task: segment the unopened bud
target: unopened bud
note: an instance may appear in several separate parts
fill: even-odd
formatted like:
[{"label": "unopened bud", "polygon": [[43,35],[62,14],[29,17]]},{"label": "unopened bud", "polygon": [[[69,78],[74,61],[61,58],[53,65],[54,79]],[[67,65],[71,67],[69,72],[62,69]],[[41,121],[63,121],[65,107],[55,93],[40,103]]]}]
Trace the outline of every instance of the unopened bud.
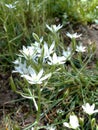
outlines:
[{"label": "unopened bud", "polygon": [[81,127],[82,126],[84,125],[84,118],[80,117],[79,119]]},{"label": "unopened bud", "polygon": [[96,123],[96,122],[95,118],[92,118],[91,123],[92,128],[94,128]]}]

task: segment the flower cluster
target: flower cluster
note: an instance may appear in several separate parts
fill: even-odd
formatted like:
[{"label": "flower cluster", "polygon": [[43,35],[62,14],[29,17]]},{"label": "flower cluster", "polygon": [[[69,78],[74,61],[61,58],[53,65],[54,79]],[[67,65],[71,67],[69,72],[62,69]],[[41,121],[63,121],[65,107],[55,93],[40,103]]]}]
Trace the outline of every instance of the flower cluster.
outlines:
[{"label": "flower cluster", "polygon": [[[20,50],[19,58],[13,62],[15,65],[15,70],[12,72],[17,72],[21,74],[21,77],[25,78],[28,82],[28,83],[33,84],[40,84],[45,80],[51,76],[51,73],[45,74],[44,72],[43,65],[52,66],[62,65],[62,64],[66,63],[67,60],[70,60],[73,53],[71,48],[69,46],[66,50],[64,49],[60,51],[62,51],[61,55],[58,55],[57,50],[56,52],[56,47],[55,40],[50,44],[49,44],[45,41],[44,41],[43,37],[39,38],[35,33],[33,33],[34,39],[35,37],[35,42],[30,45],[32,46],[26,46],[28,47],[23,46],[22,50]],[[53,33],[57,33],[58,30],[61,29],[62,25],[57,25],[59,26],[53,25],[51,25],[51,27],[48,25],[45,26]],[[80,52],[84,52],[86,51],[86,47],[85,47],[80,44],[81,45],[76,45],[76,50],[74,51]],[[79,35],[76,34],[78,33],[73,34],[67,33],[67,36],[71,38],[77,38],[81,36],[81,34]],[[37,67],[40,66],[39,68]]]},{"label": "flower cluster", "polygon": [[[50,40],[52,42],[46,42],[43,37],[39,38],[34,32],[33,35],[34,39],[35,37],[35,42],[33,43],[29,46],[22,46],[24,47],[20,50],[20,54],[17,55],[20,57],[13,62],[15,65],[13,72],[14,73],[18,73],[20,74],[22,78],[26,79],[27,82],[32,85],[32,84],[36,85],[37,83],[38,87],[40,83],[42,87],[43,82],[48,79],[51,78],[53,72],[53,76],[58,70],[65,69],[66,69],[66,61],[72,62],[71,61],[71,59],[74,54],[80,54],[79,56],[81,56],[81,53],[85,52],[86,51],[86,47],[81,44],[77,45],[75,39],[80,37],[81,35],[82,34],[78,35],[77,33],[73,34],[67,33],[66,35],[70,38],[71,38],[74,45],[72,49],[71,46],[66,48],[63,45],[60,49],[59,47],[61,47],[56,44],[57,40],[55,38]],[[73,114],[69,116],[69,122],[70,123],[66,122],[63,123],[64,127],[67,127],[73,129],[78,129],[80,126],[79,120],[77,116]],[[90,106],[89,103],[86,103],[86,104],[82,106],[83,110],[89,115],[91,115],[94,113],[98,112],[98,110],[94,110],[95,105],[94,104]],[[52,34],[56,34],[62,26],[63,25],[57,25],[59,26],[53,25],[52,26],[46,25],[46,27],[50,30]],[[30,97],[27,98],[32,98],[36,108],[36,110],[40,110],[41,109],[37,105],[34,95],[31,95],[31,93],[30,93]],[[52,130],[56,130],[56,127],[52,126],[50,126],[46,129]],[[27,97],[29,95],[21,94],[23,97]],[[63,111],[59,111],[58,113],[60,114],[61,112],[63,115]],[[58,40],[59,42],[61,41],[59,40]],[[32,129],[33,130],[33,126]],[[76,52],[78,53],[75,53]],[[40,87],[39,88],[40,90]],[[40,94],[40,91],[39,92]]]},{"label": "flower cluster", "polygon": [[[83,43],[78,44],[80,45],[76,45],[75,51],[78,52],[82,52],[80,53],[86,52],[86,47],[81,44]],[[72,33],[67,32],[66,35],[71,39],[76,39],[81,37],[83,35],[81,34],[78,35],[77,33],[70,34]]]},{"label": "flower cluster", "polygon": [[[43,64],[52,65],[57,65],[64,64],[66,60],[67,59],[63,56],[57,56],[56,52],[55,51],[55,42],[54,40],[50,46],[45,40],[44,42],[43,38],[44,37],[40,38],[35,34],[34,34],[36,38],[36,41],[32,44],[30,45],[32,46],[30,46],[25,47],[24,45],[22,50],[20,50],[21,55],[20,53],[18,56],[20,57],[12,63],[16,64],[15,65],[15,70],[13,70],[13,72],[17,72],[21,74],[21,77],[25,78],[28,82],[28,83],[33,84],[40,84],[45,80],[51,76],[51,73],[45,74],[44,73]],[[60,24],[58,27],[54,26],[53,27],[54,31],[56,31],[60,29],[61,28]],[[33,65],[37,66],[34,69]],[[38,66],[42,66],[38,68],[37,68]],[[38,69],[35,69],[36,68]]]},{"label": "flower cluster", "polygon": [[[63,125],[65,127],[70,128],[76,130],[80,130],[81,125],[80,121],[81,119],[83,124],[84,119],[80,118],[78,118],[73,112],[69,117],[69,124],[68,122],[64,122]],[[95,104],[89,105],[91,104],[87,103],[83,105],[82,104],[83,111],[87,113],[86,114],[90,115],[89,116],[93,114],[98,112],[98,109],[94,110]],[[46,130],[56,130],[56,126],[50,125],[49,124],[46,126]],[[57,111],[61,113],[65,111],[59,110],[61,111]],[[32,130],[34,130],[34,127],[32,127]]]},{"label": "flower cluster", "polygon": [[[79,128],[80,126],[78,117],[76,115],[72,114],[73,115],[70,115],[69,119],[69,123],[65,122],[63,124],[64,127],[71,128],[75,130]],[[94,110],[95,106],[95,104],[89,105],[91,104],[87,103],[83,105],[82,106],[82,107],[85,113],[89,115],[89,116],[93,114],[98,112],[98,109]],[[80,117],[80,119],[81,119],[81,118]],[[91,120],[90,119],[90,121],[91,121]]]}]

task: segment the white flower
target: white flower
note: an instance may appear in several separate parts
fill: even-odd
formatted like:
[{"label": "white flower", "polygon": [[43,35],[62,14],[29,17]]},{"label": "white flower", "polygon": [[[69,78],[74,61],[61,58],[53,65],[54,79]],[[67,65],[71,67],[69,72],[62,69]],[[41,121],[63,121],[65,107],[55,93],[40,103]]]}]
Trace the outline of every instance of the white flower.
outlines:
[{"label": "white flower", "polygon": [[[38,42],[36,40],[34,44],[31,45],[35,48],[34,49],[37,53],[37,55],[38,53],[40,57],[41,56],[42,50],[40,46],[41,42],[42,41]],[[40,40],[41,40],[41,39],[40,38]]]},{"label": "white flower", "polygon": [[28,6],[30,3],[30,1],[28,0],[26,0]]},{"label": "white flower", "polygon": [[76,129],[79,127],[79,123],[78,119],[76,115],[70,115],[69,119],[70,117],[70,119],[69,123],[65,122],[63,124],[64,126],[69,128]]},{"label": "white flower", "polygon": [[22,63],[21,62],[21,58],[18,59],[13,62],[16,66],[14,68],[16,69],[11,72],[16,73],[17,73],[17,72],[21,74],[28,74],[30,67],[27,68],[26,66],[26,62]]},{"label": "white flower", "polygon": [[82,46],[82,44],[76,46],[76,51],[79,52],[85,52],[86,51],[86,47],[84,46]]},{"label": "white flower", "polygon": [[10,9],[16,8],[16,6],[11,4],[6,4],[4,5]]},{"label": "white flower", "polygon": [[25,75],[21,75],[21,77],[23,77],[31,84],[41,84],[42,82],[43,81],[50,77],[51,75],[51,73],[47,74],[46,75],[42,77],[43,73],[43,69],[42,68],[38,74],[37,74],[35,70],[32,68],[30,72],[28,73],[30,74]]},{"label": "white flower", "polygon": [[95,106],[95,104],[90,105],[89,103],[84,104],[86,105],[82,105],[83,110],[88,114],[91,115],[94,113],[97,113],[98,112],[98,108],[97,110],[94,110]]},{"label": "white flower", "polygon": [[32,127],[31,130],[34,130],[34,127]]},{"label": "white flower", "polygon": [[15,1],[14,4],[20,3],[19,2],[19,1]]},{"label": "white flower", "polygon": [[31,59],[35,62],[38,60],[35,60],[39,58],[37,57],[41,57],[42,50],[39,45],[39,43],[35,42],[35,43],[31,45],[33,46],[26,46],[28,47],[23,46],[23,49],[19,51],[23,54],[18,56],[21,56],[26,58],[24,59],[28,59],[26,60]]},{"label": "white flower", "polygon": [[71,35],[68,31],[66,35],[70,38],[73,39],[73,38],[77,38],[81,37],[82,34],[78,35],[77,33],[72,34]]},{"label": "white flower", "polygon": [[65,115],[63,114],[66,112],[60,109],[58,109],[57,112],[57,114]]},{"label": "white flower", "polygon": [[23,54],[18,56],[26,57],[24,58],[28,59],[29,58],[34,60],[35,62],[36,60],[36,58],[41,57],[42,49],[41,50],[40,44],[42,43],[43,39],[43,38],[42,36],[39,40],[39,42],[35,41],[31,46],[26,46],[28,47],[23,46],[23,49],[19,51]]},{"label": "white flower", "polygon": [[46,27],[53,33],[55,33],[62,28],[63,25],[58,24],[60,25],[57,26],[55,25],[51,25],[51,28],[50,26],[46,24]]},{"label": "white flower", "polygon": [[46,129],[49,130],[56,130],[56,127],[51,125],[50,127],[48,124]]},{"label": "white flower", "polygon": [[43,37],[42,36],[39,40],[39,42],[35,41],[34,44],[31,45],[35,48],[34,49],[37,53],[37,55],[38,53],[40,58],[42,51],[42,50],[40,46],[43,41]]},{"label": "white flower", "polygon": [[56,52],[55,54],[54,52],[53,57],[49,57],[49,61],[48,64],[51,65],[64,64],[66,59],[64,56],[60,56],[62,57],[56,55]]},{"label": "white flower", "polygon": [[72,53],[70,48],[68,46],[67,51],[63,50],[63,55],[68,61],[70,59],[71,53]]},{"label": "white flower", "polygon": [[46,59],[49,58],[50,54],[52,54],[54,50],[55,42],[52,43],[49,49],[48,46],[48,45],[45,41],[44,43],[44,57],[43,61],[44,63]]},{"label": "white flower", "polygon": [[26,48],[24,45],[22,50],[20,50],[20,51],[26,59],[31,58],[32,58],[35,53],[34,48],[33,46],[27,46]]}]

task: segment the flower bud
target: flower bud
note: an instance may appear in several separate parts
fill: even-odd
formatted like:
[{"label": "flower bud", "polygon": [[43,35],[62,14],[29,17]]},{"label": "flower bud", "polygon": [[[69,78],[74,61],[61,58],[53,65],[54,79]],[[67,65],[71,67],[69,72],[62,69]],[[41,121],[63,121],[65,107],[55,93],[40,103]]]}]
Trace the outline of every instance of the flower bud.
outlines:
[{"label": "flower bud", "polygon": [[92,118],[91,123],[92,128],[94,128],[96,123],[96,122],[95,118]]},{"label": "flower bud", "polygon": [[85,125],[84,124],[84,118],[80,117],[79,120],[81,126]]}]

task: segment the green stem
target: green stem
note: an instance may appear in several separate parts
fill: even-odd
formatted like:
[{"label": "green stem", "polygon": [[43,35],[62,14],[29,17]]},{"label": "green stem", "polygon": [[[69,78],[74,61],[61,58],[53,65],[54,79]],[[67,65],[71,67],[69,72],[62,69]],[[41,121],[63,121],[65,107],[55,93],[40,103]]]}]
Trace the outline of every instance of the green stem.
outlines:
[{"label": "green stem", "polygon": [[83,64],[82,61],[82,53],[80,52],[78,56],[79,61],[81,65]]},{"label": "green stem", "polygon": [[36,111],[38,111],[38,107],[36,101],[34,97],[34,93],[33,91],[33,96],[30,89],[28,88],[29,93],[32,98],[34,105],[36,109]]},{"label": "green stem", "polygon": [[76,47],[76,39],[74,38],[72,38],[72,45],[73,53],[75,51]]},{"label": "green stem", "polygon": [[82,130],[84,130],[83,126],[82,125]]},{"label": "green stem", "polygon": [[40,85],[36,86],[38,87],[38,105],[37,118],[36,120],[37,124],[35,128],[35,130],[37,130],[38,125],[40,121],[40,117],[41,109],[41,94]]},{"label": "green stem", "polygon": [[91,115],[89,115],[89,119],[91,127],[91,130],[93,130],[93,127],[91,122],[92,118],[91,120]]}]

